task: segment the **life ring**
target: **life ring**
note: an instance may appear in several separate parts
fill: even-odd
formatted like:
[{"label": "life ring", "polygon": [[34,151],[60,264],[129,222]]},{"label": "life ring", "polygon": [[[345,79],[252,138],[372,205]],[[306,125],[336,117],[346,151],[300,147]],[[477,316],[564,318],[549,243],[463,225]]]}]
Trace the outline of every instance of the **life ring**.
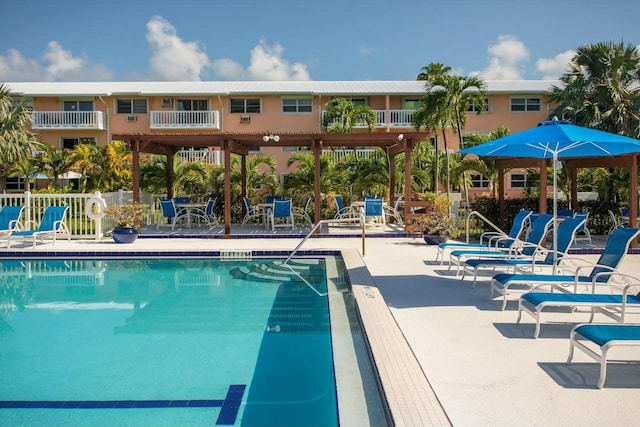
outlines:
[{"label": "life ring", "polygon": [[104,199],[100,197],[96,196],[92,196],[87,199],[85,206],[85,212],[87,216],[91,219],[96,220],[101,220],[104,216],[107,205]]}]

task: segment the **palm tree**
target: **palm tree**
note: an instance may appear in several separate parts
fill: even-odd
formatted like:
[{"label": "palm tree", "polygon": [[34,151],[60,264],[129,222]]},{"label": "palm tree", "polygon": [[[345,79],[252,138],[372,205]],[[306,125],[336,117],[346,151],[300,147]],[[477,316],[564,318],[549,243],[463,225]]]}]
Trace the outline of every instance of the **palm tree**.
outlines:
[{"label": "palm tree", "polygon": [[436,132],[441,129],[444,143],[446,167],[446,184],[447,198],[450,198],[450,165],[448,151],[448,145],[446,129],[451,127],[455,133],[459,135],[460,141],[462,147],[462,130],[466,123],[466,114],[470,101],[479,107],[480,112],[484,107],[486,83],[478,77],[472,76],[465,77],[454,75],[449,75],[450,67],[446,67],[439,63],[433,63],[428,66],[424,67],[422,72],[418,75],[417,79],[426,81],[426,93],[421,102],[420,106],[414,115],[414,127],[418,130],[423,126],[429,130]]},{"label": "palm tree", "polygon": [[86,192],[88,188],[88,178],[98,167],[96,161],[98,158],[99,149],[96,145],[82,144],[76,144],[70,154],[70,158],[73,162],[72,167],[76,172],[80,173],[82,177],[79,190],[82,192]]},{"label": "palm tree", "polygon": [[34,164],[38,173],[46,174],[55,189],[60,189],[60,179],[59,177],[69,170],[73,162],[70,157],[68,149],[57,149],[57,148],[45,145],[43,151],[34,158]]},{"label": "palm tree", "polygon": [[[563,87],[553,87],[550,100],[559,104],[552,114],[565,119],[572,120],[575,124],[640,139],[640,53],[636,47],[630,44],[608,42],[581,46],[572,60],[569,71],[560,78]],[[612,201],[617,195],[613,179],[607,179],[598,184],[599,190],[605,201]],[[610,176],[615,176],[619,173],[612,168],[608,172]]]},{"label": "palm tree", "polygon": [[31,123],[31,110],[27,108],[23,99],[16,103],[10,95],[11,91],[6,85],[0,83],[0,189],[4,189],[4,187],[9,169],[15,164],[23,162],[24,160],[32,158],[36,152],[43,150],[43,144],[39,143],[33,134],[26,129]]},{"label": "palm tree", "polygon": [[341,133],[352,133],[355,125],[362,124],[366,126],[369,132],[373,132],[376,128],[377,120],[376,114],[370,107],[363,105],[356,105],[350,100],[343,98],[333,98],[327,105],[327,109],[322,122],[322,129],[330,132]]},{"label": "palm tree", "polygon": [[98,189],[102,191],[114,191],[119,189],[132,187],[132,154],[127,148],[126,144],[122,141],[115,140],[96,150],[96,158],[95,162],[97,166],[91,178],[91,183],[94,189]]},{"label": "palm tree", "polygon": [[[249,197],[255,197],[258,188],[265,187],[272,193],[275,193],[278,186],[278,181],[275,174],[276,166],[275,160],[269,156],[262,154],[257,154],[247,157],[246,164],[246,178],[247,192]],[[241,193],[241,162],[239,156],[232,156],[231,161],[231,176],[232,190],[238,193]]]},{"label": "palm tree", "polygon": [[640,138],[640,53],[636,46],[609,42],[580,46],[570,64],[569,71],[560,78],[563,87],[553,86],[550,101],[558,103],[558,107],[554,109],[553,114],[564,119],[572,120],[575,124],[599,129],[605,131]]},{"label": "palm tree", "polygon": [[[489,190],[493,196],[497,198],[498,178],[498,170],[495,166],[495,162],[490,160],[469,159],[466,155],[459,165],[459,171],[474,171],[479,173],[489,181]],[[509,129],[503,126],[500,126],[493,131],[487,134],[471,133],[464,137],[465,144],[469,146],[469,147],[481,144],[500,138],[509,134],[510,133]]]},{"label": "palm tree", "polygon": [[[199,162],[187,162],[183,161],[178,157],[174,155],[172,167],[173,176],[172,189],[173,194],[205,194],[208,184],[209,175],[204,165]],[[166,168],[167,156],[154,156],[141,167],[141,187],[153,193],[167,193]]]}]

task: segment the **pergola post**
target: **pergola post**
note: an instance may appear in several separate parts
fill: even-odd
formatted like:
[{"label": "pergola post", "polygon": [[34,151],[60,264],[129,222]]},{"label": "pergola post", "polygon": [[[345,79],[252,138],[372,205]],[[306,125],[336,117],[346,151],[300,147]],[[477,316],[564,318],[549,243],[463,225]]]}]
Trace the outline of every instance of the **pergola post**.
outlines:
[{"label": "pergola post", "polygon": [[[413,140],[410,138],[405,138],[404,161],[404,166],[405,170],[404,177],[404,217],[407,218],[410,211],[412,198],[411,195],[411,170],[412,166],[411,157],[411,153],[413,149]],[[405,221],[405,233],[406,231],[407,225],[409,221]]]},{"label": "pergola post", "polygon": [[173,171],[174,153],[175,152],[171,151],[167,153],[166,171],[165,169],[166,176],[167,190],[167,199],[171,199],[174,197],[173,190]]},{"label": "pergola post", "polygon": [[225,231],[225,235],[231,235],[231,184],[230,180],[231,170],[231,149],[230,144],[228,139],[223,139],[222,146],[224,158],[224,168],[225,172],[224,189],[224,215]]},{"label": "pergola post", "polygon": [[[322,140],[318,139],[314,139],[312,145],[312,150],[314,158],[314,223],[317,224],[321,219],[321,187],[320,182],[321,170],[321,164],[320,159],[322,151]],[[322,230],[319,229],[315,231],[318,233]]]}]

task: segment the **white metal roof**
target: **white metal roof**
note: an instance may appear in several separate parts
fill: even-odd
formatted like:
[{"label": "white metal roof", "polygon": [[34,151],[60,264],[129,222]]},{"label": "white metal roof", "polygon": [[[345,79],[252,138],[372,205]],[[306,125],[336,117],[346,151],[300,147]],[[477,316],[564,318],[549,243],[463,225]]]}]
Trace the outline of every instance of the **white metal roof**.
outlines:
[{"label": "white metal roof", "polygon": [[[373,81],[209,81],[187,82],[25,82],[5,83],[13,94],[34,97],[91,96],[134,95],[138,96],[217,95],[244,95],[253,94],[257,95],[274,94],[321,95],[422,95],[424,91],[424,81]],[[559,81],[551,80],[487,80],[487,93],[549,93],[553,85],[559,85]]]}]

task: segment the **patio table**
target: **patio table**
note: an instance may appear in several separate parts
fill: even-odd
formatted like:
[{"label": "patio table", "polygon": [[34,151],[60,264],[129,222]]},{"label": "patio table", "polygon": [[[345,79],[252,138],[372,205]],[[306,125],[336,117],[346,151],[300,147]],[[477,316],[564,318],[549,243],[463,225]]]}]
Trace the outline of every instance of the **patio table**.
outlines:
[{"label": "patio table", "polygon": [[188,203],[174,203],[178,211],[179,210],[183,209],[186,211],[187,221],[187,228],[191,229],[191,217],[194,216],[193,212],[199,210],[204,212],[205,204],[201,203],[190,202]]}]

